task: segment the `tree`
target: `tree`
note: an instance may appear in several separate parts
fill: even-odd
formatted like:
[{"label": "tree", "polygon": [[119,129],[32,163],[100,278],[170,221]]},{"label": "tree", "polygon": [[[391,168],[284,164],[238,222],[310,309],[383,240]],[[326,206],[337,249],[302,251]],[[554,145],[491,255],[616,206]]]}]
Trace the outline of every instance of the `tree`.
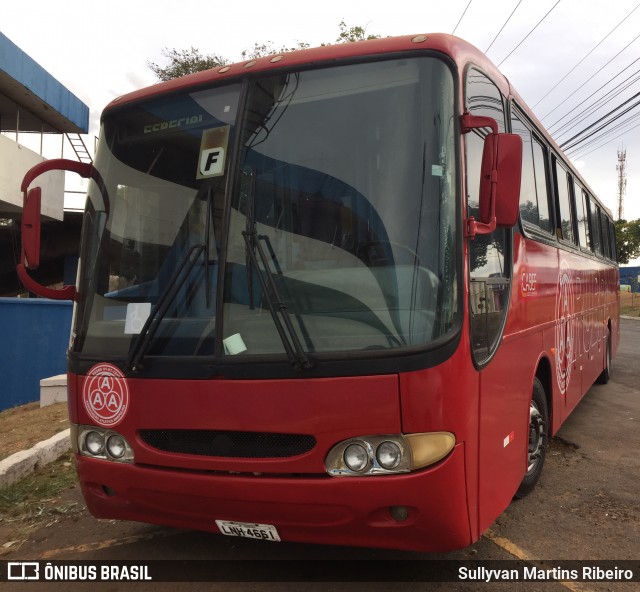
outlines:
[{"label": "tree", "polygon": [[[161,82],[169,80],[193,73],[228,64],[229,60],[216,54],[202,55],[198,49],[180,50],[165,48],[161,52],[163,56],[169,59],[169,65],[164,67],[152,62],[146,63]],[[298,41],[294,47],[281,46],[278,50],[270,40],[265,43],[255,42],[253,48],[244,50],[241,55],[244,61],[251,60],[270,55],[310,48],[310,44]],[[339,23],[340,32],[335,44],[362,41],[377,38],[381,35],[366,34],[366,28],[358,26],[348,27],[344,20]],[[332,45],[327,42],[321,45]]]},{"label": "tree", "polygon": [[640,219],[631,221],[621,220],[615,221],[616,243],[619,264],[626,264],[631,260],[640,256]]},{"label": "tree", "polygon": [[279,50],[275,48],[272,41],[267,41],[266,43],[260,44],[256,42],[252,50],[244,50],[241,54],[243,60],[248,60],[257,59],[265,56],[290,52],[303,49],[307,49],[311,46],[307,43],[301,42],[297,42],[297,45],[293,47],[282,46]]},{"label": "tree", "polygon": [[366,28],[358,26],[348,28],[344,20],[339,23],[340,33],[335,42],[336,44],[368,40],[380,38],[380,35],[366,34]]},{"label": "tree", "polygon": [[165,48],[161,52],[163,56],[169,59],[169,65],[164,67],[152,62],[147,62],[148,67],[152,70],[157,77],[159,81],[163,82],[189,74],[210,69],[219,66],[227,64],[228,60],[221,56],[213,54],[206,55],[202,55],[198,49],[191,47],[191,50],[180,50]]}]

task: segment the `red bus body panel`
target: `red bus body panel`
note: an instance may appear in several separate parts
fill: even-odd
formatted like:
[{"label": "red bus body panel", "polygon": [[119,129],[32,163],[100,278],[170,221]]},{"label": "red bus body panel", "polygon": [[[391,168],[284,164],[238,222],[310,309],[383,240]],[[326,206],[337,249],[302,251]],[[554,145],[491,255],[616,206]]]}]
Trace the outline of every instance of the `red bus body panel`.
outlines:
[{"label": "red bus body panel", "polygon": [[[432,469],[411,474],[388,477],[342,478],[256,477],[208,474],[188,471],[173,472],[145,466],[115,464],[106,472],[100,461],[78,458],[78,472],[88,508],[95,517],[124,519],[217,532],[216,519],[275,525],[283,541],[440,551],[463,547],[471,543],[465,495],[463,446],[459,445],[447,459]],[[391,518],[387,508],[399,505],[409,507],[408,519],[399,523]],[[115,490],[115,496],[105,495],[103,484]]]},{"label": "red bus body panel", "polygon": [[[135,448],[135,465],[76,457],[80,482],[90,511],[97,517],[124,519],[216,531],[215,520],[231,520],[275,525],[283,540],[440,551],[471,544],[463,437],[448,458],[428,469],[405,475],[340,478],[327,476],[323,460],[333,444],[353,436],[402,433],[401,412],[408,412],[401,403],[397,375],[346,378],[255,381],[212,380],[208,381],[128,380],[130,407],[117,429]],[[213,429],[312,434],[318,442],[314,449],[297,457],[281,459],[214,458],[162,452],[147,445],[139,438],[139,430],[144,429]],[[456,425],[460,415],[444,413],[443,397],[452,395],[464,400],[468,391],[460,387],[446,393],[443,388],[431,388],[429,382],[411,385],[412,396],[422,390],[422,409],[435,409],[432,418],[423,413],[407,422],[414,426]],[[388,509],[393,506],[405,506],[410,510],[407,520],[400,522],[393,520]],[[81,425],[92,423],[80,402],[71,414]],[[444,385],[445,367],[431,372],[435,384]],[[86,377],[72,377],[75,393],[81,393]]]}]

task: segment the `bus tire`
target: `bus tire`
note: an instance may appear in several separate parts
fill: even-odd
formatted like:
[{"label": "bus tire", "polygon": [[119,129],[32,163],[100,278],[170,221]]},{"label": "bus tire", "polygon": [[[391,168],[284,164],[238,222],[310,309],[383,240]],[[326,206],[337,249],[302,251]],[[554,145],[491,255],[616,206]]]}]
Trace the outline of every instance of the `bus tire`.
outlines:
[{"label": "bus tire", "polygon": [[530,405],[527,456],[527,470],[521,483],[515,495],[518,499],[523,498],[533,491],[542,472],[547,448],[549,428],[549,416],[546,396],[544,388],[539,379],[535,376],[534,380]]},{"label": "bus tire", "polygon": [[611,331],[609,327],[607,329],[606,347],[605,362],[605,366],[603,370],[596,380],[597,384],[606,384],[609,382],[611,373],[610,369],[611,365]]}]

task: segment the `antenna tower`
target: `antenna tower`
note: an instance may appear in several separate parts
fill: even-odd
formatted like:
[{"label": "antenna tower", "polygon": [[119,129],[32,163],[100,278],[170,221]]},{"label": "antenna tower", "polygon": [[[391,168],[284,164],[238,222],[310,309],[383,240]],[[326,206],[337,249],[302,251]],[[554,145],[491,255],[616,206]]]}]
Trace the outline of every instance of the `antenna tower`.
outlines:
[{"label": "antenna tower", "polygon": [[626,191],[626,186],[627,182],[626,175],[626,149],[623,148],[622,150],[618,150],[618,165],[615,167],[618,172],[618,201],[617,216],[618,220],[623,220],[624,198]]}]

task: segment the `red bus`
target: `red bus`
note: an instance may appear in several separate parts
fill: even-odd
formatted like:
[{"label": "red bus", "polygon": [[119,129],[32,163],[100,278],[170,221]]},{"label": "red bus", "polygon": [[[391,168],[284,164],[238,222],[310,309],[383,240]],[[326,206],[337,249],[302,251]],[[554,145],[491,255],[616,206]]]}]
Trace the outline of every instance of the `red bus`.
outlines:
[{"label": "red bus", "polygon": [[[180,78],[115,99],[102,114],[100,140],[93,166],[53,160],[30,171],[26,177],[21,278],[33,292],[76,300],[68,357],[69,407],[77,471],[88,508],[96,517],[132,520],[262,539],[434,551],[460,548],[475,542],[514,498],[531,492],[542,470],[547,442],[597,378],[606,383],[619,340],[618,274],[612,217],[499,71],[476,48],[453,36],[432,34],[337,45],[267,57]],[[53,168],[74,170],[89,180],[77,283],[61,293],[38,285],[28,273],[38,265],[39,189],[26,190],[39,173]]]}]

